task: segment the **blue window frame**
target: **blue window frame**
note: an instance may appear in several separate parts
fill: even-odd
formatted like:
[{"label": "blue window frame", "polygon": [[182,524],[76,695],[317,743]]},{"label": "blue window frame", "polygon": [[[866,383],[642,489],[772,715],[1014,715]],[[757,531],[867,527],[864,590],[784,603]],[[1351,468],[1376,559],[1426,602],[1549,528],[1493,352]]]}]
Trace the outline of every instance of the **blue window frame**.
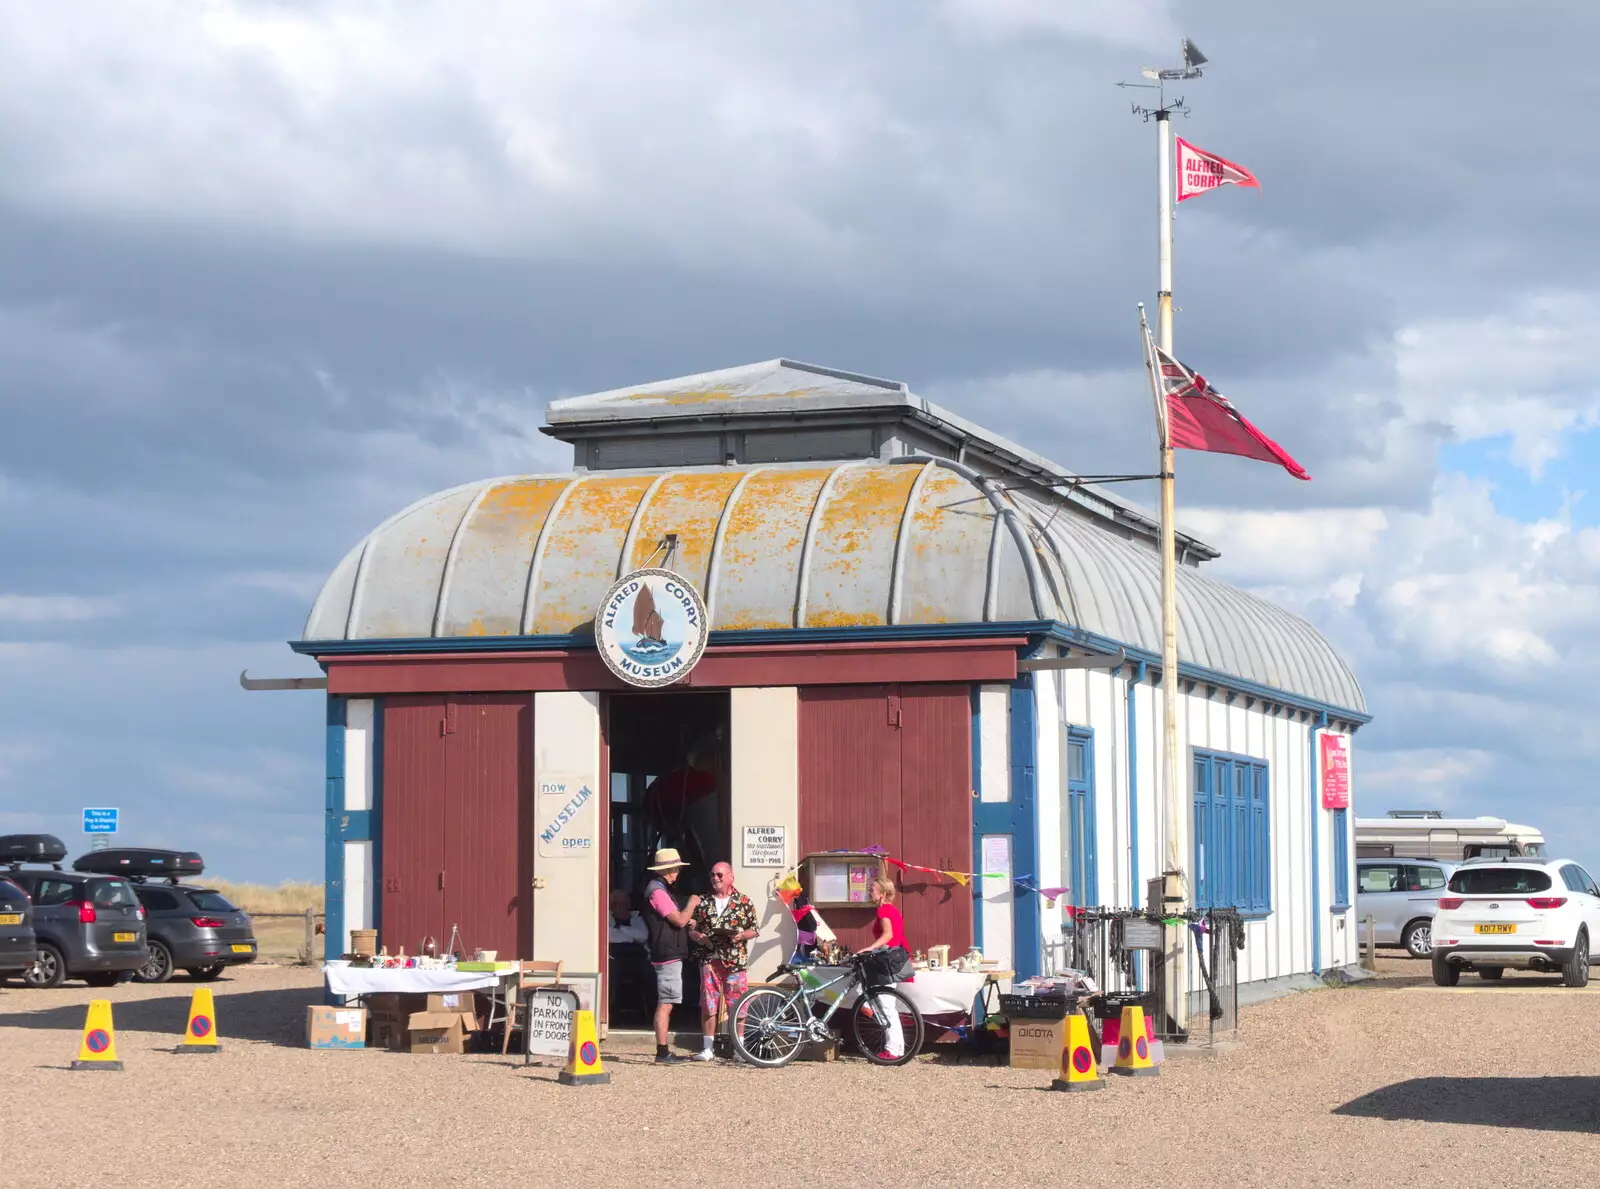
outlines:
[{"label": "blue window frame", "polygon": [[1333,881],[1333,901],[1329,911],[1340,912],[1347,910],[1350,906],[1349,879],[1349,862],[1347,809],[1331,810]]},{"label": "blue window frame", "polygon": [[1193,753],[1193,902],[1199,907],[1235,907],[1242,913],[1261,916],[1271,911],[1270,781],[1267,764],[1251,758],[1195,749]]},{"label": "blue window frame", "polygon": [[1063,800],[1063,840],[1065,848],[1065,870],[1073,904],[1080,906],[1097,906],[1101,903],[1098,888],[1096,810],[1094,791],[1093,737],[1091,729],[1069,726],[1065,732],[1065,796]]}]

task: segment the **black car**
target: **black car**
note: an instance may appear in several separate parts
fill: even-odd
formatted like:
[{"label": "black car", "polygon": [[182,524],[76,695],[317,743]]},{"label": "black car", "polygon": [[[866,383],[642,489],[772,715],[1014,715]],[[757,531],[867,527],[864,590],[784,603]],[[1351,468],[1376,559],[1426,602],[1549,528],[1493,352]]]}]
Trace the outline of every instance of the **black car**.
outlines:
[{"label": "black car", "polygon": [[33,928],[33,911],[31,901],[22,888],[8,879],[0,877],[0,981],[26,972],[34,966],[37,956],[36,934]]},{"label": "black car", "polygon": [[6,878],[21,887],[32,899],[34,929],[37,940],[37,962],[22,977],[29,987],[57,987],[67,978],[81,978],[92,986],[111,986],[143,967],[149,958],[143,909],[139,904],[132,885],[124,878],[56,871],[13,868]]},{"label": "black car", "polygon": [[179,968],[198,980],[216,979],[227,966],[252,962],[257,958],[257,946],[250,917],[233,905],[218,891],[174,882],[166,883],[135,883],[135,891],[147,914],[149,952],[146,964],[134,975],[138,982],[163,983]]}]

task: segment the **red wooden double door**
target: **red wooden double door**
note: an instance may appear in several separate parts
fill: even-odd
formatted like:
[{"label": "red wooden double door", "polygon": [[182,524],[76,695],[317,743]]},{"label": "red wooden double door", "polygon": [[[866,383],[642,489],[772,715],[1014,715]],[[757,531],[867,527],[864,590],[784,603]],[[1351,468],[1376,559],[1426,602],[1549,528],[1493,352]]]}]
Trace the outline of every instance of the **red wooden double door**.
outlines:
[{"label": "red wooden double door", "polygon": [[[971,716],[969,687],[964,684],[803,687],[799,697],[799,845],[802,854],[883,845],[893,856],[919,865],[963,872],[972,870]],[[945,942],[961,954],[972,944],[973,888],[920,872],[891,872],[897,879],[908,944],[915,950]],[[823,915],[845,943],[854,946],[871,937],[871,909],[826,909]]]},{"label": "red wooden double door", "polygon": [[389,696],[382,703],[381,845],[376,883],[380,886],[379,940],[392,952],[414,953],[431,937],[443,952],[454,926],[467,950],[495,949],[502,958],[531,957],[531,851],[533,713],[531,696],[524,694]]}]

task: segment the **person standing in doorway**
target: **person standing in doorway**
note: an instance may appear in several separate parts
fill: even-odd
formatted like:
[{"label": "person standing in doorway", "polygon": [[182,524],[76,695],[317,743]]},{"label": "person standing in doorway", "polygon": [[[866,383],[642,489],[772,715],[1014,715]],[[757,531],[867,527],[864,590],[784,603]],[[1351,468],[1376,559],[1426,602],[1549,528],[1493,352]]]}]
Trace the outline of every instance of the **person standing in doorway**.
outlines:
[{"label": "person standing in doorway", "polygon": [[671,1008],[682,1002],[684,961],[688,955],[689,943],[688,926],[701,899],[697,896],[682,897],[673,888],[686,865],[675,848],[663,848],[655,853],[655,863],[647,869],[656,875],[645,888],[645,916],[650,958],[655,972],[657,996],[654,1024],[657,1046],[656,1063],[677,1064],[687,1059],[672,1053],[669,1044]]},{"label": "person standing in doorway", "polygon": [[734,887],[734,878],[730,863],[718,862],[711,869],[712,896],[701,900],[694,911],[690,926],[690,939],[702,950],[701,983],[702,1051],[694,1056],[694,1060],[711,1061],[714,1056],[714,1041],[719,1013],[730,1009],[747,988],[747,943],[758,936],[756,915],[752,902]]}]

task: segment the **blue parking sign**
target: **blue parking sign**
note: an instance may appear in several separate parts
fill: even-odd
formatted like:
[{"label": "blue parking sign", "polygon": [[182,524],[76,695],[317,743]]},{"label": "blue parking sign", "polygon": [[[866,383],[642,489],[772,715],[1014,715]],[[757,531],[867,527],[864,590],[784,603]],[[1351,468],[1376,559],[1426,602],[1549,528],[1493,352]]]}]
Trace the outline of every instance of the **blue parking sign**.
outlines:
[{"label": "blue parking sign", "polygon": [[119,808],[83,808],[83,832],[87,834],[115,834],[118,830]]}]

